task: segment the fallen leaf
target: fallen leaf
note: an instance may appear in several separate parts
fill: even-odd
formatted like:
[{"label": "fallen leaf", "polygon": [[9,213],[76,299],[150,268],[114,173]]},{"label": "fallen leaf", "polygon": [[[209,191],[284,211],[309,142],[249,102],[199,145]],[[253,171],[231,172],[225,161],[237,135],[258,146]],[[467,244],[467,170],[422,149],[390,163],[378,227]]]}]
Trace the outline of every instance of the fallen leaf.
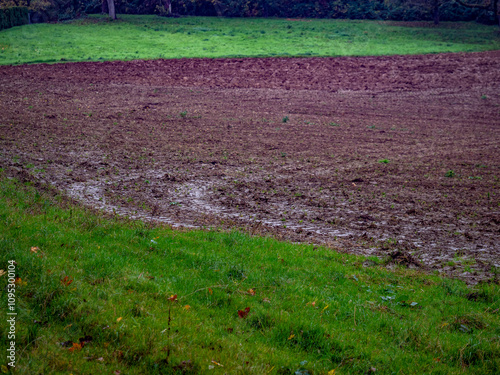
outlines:
[{"label": "fallen leaf", "polygon": [[184,308],[185,310],[189,310],[191,308],[190,305],[185,305]]},{"label": "fallen leaf", "polygon": [[15,284],[20,286],[24,286],[28,284],[27,283],[26,281],[21,281],[23,280],[19,277],[18,276],[15,280]]},{"label": "fallen leaf", "polygon": [[176,302],[177,300],[177,294],[173,295],[171,295],[168,299],[169,301]]},{"label": "fallen leaf", "polygon": [[104,358],[103,357],[99,357],[98,359],[97,357],[97,361],[103,362],[104,360]]},{"label": "fallen leaf", "polygon": [[238,316],[243,319],[247,317],[250,310],[250,307],[247,307],[243,310],[238,310]]},{"label": "fallen leaf", "polygon": [[213,360],[211,362],[221,367],[225,367],[223,365]]},{"label": "fallen leaf", "polygon": [[0,277],[8,273],[2,269],[1,271],[0,269]]},{"label": "fallen leaf", "polygon": [[117,370],[115,370],[113,374],[114,375],[120,375],[121,373],[121,371]]},{"label": "fallen leaf", "polygon": [[213,292],[211,288],[208,288],[209,294],[212,294]]},{"label": "fallen leaf", "polygon": [[30,251],[33,253],[37,253],[40,249],[37,247],[31,247]]},{"label": "fallen leaf", "polygon": [[77,351],[81,350],[83,345],[82,345],[78,343],[73,343],[72,347],[68,349],[70,352]]},{"label": "fallen leaf", "polygon": [[255,296],[256,293],[254,289],[249,289],[248,291],[248,295],[249,294],[253,296]]},{"label": "fallen leaf", "polygon": [[67,276],[65,276],[61,281],[62,284],[66,286],[68,286],[74,281],[71,279]]},{"label": "fallen leaf", "polygon": [[331,370],[328,372],[328,375],[335,375],[335,369]]},{"label": "fallen leaf", "polygon": [[116,322],[118,323],[119,322],[124,318],[120,317],[118,318],[117,318]]},{"label": "fallen leaf", "polygon": [[268,298],[263,298],[262,302],[268,303],[272,303],[271,302]]},{"label": "fallen leaf", "polygon": [[293,334],[291,334],[288,339],[289,340],[290,340],[296,336]]},{"label": "fallen leaf", "polygon": [[3,373],[8,373],[8,368],[4,365],[3,366],[2,364],[1,369]]},{"label": "fallen leaf", "polygon": [[326,305],[323,309],[322,312],[324,312],[329,306],[330,305]]}]

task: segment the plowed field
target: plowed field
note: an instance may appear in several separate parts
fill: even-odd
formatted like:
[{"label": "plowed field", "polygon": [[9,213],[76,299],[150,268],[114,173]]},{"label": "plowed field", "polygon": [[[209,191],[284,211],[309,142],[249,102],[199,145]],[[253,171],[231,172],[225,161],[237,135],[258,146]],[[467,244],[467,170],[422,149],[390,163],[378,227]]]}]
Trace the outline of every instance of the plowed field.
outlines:
[{"label": "plowed field", "polygon": [[500,266],[500,51],[484,53],[378,57],[327,58],[195,59],[12,66],[0,66],[0,162],[9,174],[51,184],[88,205],[132,217],[150,218],[177,226],[243,228],[253,233],[270,233],[280,238],[326,244],[342,251],[392,257],[394,261],[458,276],[471,282],[492,277],[492,268]]}]

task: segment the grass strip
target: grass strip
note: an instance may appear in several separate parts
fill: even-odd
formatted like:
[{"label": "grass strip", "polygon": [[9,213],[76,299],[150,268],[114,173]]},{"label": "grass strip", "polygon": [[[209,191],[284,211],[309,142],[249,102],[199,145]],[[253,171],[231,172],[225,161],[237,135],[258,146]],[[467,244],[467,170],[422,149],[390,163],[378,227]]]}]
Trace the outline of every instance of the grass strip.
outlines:
[{"label": "grass strip", "polygon": [[[73,204],[50,190],[42,190],[3,176],[0,180],[0,269],[7,270],[9,260],[16,261],[16,368],[8,369],[2,357],[2,370],[19,374],[49,373],[54,374],[193,374],[197,373],[266,374],[389,374],[397,373],[412,374],[500,374],[500,291],[494,281],[468,287],[461,281],[443,278],[400,267],[389,271],[379,259],[342,254],[319,246],[294,244],[232,232],[180,230],[104,216]],[[9,344],[6,314],[2,313],[0,350],[5,353]],[[7,312],[7,277],[4,273],[0,278],[1,312]]]}]

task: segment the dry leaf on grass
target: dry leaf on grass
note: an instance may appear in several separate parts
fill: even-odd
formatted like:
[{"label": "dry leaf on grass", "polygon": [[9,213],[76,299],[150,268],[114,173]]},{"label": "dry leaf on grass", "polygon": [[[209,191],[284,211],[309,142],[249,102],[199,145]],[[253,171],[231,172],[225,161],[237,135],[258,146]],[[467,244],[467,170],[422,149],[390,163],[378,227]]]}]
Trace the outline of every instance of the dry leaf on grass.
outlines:
[{"label": "dry leaf on grass", "polygon": [[64,286],[68,286],[74,281],[71,279],[67,276],[65,276],[61,281],[61,282]]},{"label": "dry leaf on grass", "polygon": [[247,307],[243,310],[238,310],[238,316],[243,319],[247,317],[249,313],[250,309],[250,307]]}]

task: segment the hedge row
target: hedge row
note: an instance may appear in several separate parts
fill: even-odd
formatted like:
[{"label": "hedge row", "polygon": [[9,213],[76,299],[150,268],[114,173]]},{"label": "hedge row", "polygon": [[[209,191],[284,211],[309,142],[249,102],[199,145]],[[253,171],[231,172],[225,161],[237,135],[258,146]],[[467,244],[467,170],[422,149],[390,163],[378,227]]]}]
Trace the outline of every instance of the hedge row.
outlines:
[{"label": "hedge row", "polygon": [[[424,0],[172,0],[172,12],[182,15],[201,16],[255,17],[291,17],[357,19],[391,20],[406,21],[433,20],[433,12],[432,1]],[[102,7],[102,0],[51,0],[48,7],[32,14],[31,21],[35,23],[39,22],[60,21],[75,18],[82,14],[99,13],[107,10]],[[475,20],[486,23],[497,22],[492,9],[487,10],[466,8],[461,6],[454,0],[439,0],[439,12],[441,21],[470,21]],[[161,14],[164,1],[160,0],[115,0],[116,9],[117,13],[134,14]],[[23,7],[0,9],[0,30],[6,28],[28,23],[28,10]]]},{"label": "hedge row", "polygon": [[[421,0],[316,0],[173,0],[172,4],[173,12],[182,15],[205,16],[252,17],[292,17],[358,19],[394,20],[403,21],[433,20],[433,10],[430,2]],[[441,21],[466,21],[477,20],[483,22],[495,22],[493,12],[479,9],[474,9],[462,7],[454,0],[440,0],[439,12]],[[117,13],[136,14],[147,14],[158,13],[160,0],[115,0]],[[93,11],[97,12],[101,9],[96,7]]]},{"label": "hedge row", "polygon": [[0,9],[0,30],[1,30],[30,23],[29,22],[29,12],[27,7],[12,7],[8,8]]}]

